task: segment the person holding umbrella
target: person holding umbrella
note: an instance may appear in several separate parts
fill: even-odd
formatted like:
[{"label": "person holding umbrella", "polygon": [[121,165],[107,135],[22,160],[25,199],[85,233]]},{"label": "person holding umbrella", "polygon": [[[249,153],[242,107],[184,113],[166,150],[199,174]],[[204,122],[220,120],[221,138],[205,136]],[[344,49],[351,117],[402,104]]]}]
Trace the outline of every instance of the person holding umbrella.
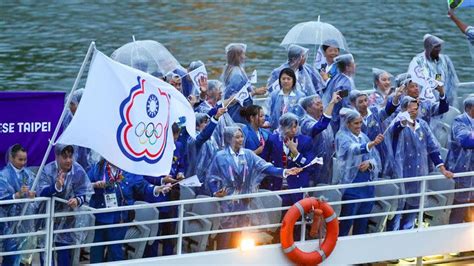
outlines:
[{"label": "person holding umbrella", "polygon": [[340,53],[337,42],[334,40],[327,40],[320,46],[316,55],[314,66],[316,70],[318,70],[322,80],[324,81],[324,87],[330,78],[335,76],[337,73],[337,67],[335,67],[334,60]]}]

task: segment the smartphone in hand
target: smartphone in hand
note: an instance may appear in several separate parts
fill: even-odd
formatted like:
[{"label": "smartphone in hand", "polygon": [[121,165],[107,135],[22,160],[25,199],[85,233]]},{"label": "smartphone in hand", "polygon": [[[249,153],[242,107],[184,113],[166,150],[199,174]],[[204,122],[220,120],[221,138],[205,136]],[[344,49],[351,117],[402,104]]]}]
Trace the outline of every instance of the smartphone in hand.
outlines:
[{"label": "smartphone in hand", "polygon": [[342,91],[338,91],[340,92],[338,93],[341,98],[347,97],[349,94],[349,90],[340,90]]}]

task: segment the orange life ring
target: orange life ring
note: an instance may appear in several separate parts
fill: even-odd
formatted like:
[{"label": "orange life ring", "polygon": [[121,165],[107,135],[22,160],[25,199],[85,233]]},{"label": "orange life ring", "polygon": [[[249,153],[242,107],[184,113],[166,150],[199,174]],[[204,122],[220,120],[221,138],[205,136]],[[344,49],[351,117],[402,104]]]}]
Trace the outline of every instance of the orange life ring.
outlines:
[{"label": "orange life ring", "polygon": [[[281,244],[283,251],[290,260],[299,265],[314,265],[323,262],[332,252],[335,247],[338,238],[339,230],[339,226],[337,217],[333,209],[328,204],[313,197],[300,200],[289,209],[283,220],[280,232]],[[307,213],[313,210],[319,210],[318,212],[322,214],[326,223],[326,237],[319,249],[309,253],[302,251],[295,246],[293,236],[295,223],[306,213]],[[313,219],[313,224],[317,223],[317,219]]]}]

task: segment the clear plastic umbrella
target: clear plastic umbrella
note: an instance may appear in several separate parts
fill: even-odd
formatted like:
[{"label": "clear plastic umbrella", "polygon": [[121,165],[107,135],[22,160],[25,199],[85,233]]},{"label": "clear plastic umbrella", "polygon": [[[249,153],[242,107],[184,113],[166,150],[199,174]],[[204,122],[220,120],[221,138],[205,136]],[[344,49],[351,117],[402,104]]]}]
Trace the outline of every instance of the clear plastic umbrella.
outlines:
[{"label": "clear plastic umbrella", "polygon": [[287,48],[290,44],[309,45],[315,45],[330,44],[331,46],[335,46],[348,52],[348,47],[345,39],[341,32],[337,28],[330,24],[319,21],[319,16],[317,21],[313,21],[303,22],[296,25],[291,28],[286,35],[280,45]]},{"label": "clear plastic umbrella", "polygon": [[181,67],[179,63],[173,55],[159,42],[151,40],[143,40],[137,41],[133,41],[128,43],[117,49],[112,53],[111,58],[119,62],[132,67],[156,76],[164,76],[169,72]]}]

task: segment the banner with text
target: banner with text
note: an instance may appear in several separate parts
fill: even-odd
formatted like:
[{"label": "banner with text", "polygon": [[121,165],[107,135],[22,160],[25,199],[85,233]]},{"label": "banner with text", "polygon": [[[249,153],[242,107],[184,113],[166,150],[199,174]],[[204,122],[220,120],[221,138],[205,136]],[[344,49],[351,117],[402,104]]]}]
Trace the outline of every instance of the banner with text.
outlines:
[{"label": "banner with text", "polygon": [[[49,141],[54,131],[61,114],[64,106],[65,92],[0,92],[0,170],[7,162],[6,152],[11,145],[18,143],[25,147],[28,153],[28,166],[39,166],[47,149]],[[52,151],[47,161],[55,159]]]}]

